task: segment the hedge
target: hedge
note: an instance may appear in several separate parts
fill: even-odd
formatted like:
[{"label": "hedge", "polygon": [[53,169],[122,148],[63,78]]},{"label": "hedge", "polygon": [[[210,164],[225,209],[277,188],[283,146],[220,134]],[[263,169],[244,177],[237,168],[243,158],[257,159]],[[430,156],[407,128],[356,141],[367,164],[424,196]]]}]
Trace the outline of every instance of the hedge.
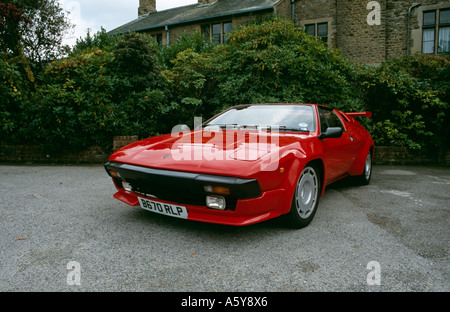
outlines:
[{"label": "hedge", "polygon": [[132,33],[111,38],[103,31],[88,42],[79,40],[69,57],[53,61],[37,79],[38,88],[35,92],[24,83],[23,75],[13,59],[0,59],[0,94],[0,116],[2,140],[12,143],[37,142],[47,150],[58,149],[79,150],[94,144],[110,149],[113,135],[135,134],[142,138],[170,131],[177,124],[184,123],[192,126],[194,116],[201,116],[205,119],[231,105],[261,102],[305,102],[325,104],[347,111],[372,110],[373,121],[362,121],[371,132],[378,145],[398,146],[444,153],[448,144],[449,131],[450,63],[444,58],[420,55],[407,56],[387,61],[375,68],[350,62],[337,50],[330,48],[324,43],[305,33],[303,28],[288,20],[274,17],[268,20],[241,26],[230,33],[227,44],[213,46],[203,41],[199,33],[184,34],[169,47],[159,47],[148,35]]}]

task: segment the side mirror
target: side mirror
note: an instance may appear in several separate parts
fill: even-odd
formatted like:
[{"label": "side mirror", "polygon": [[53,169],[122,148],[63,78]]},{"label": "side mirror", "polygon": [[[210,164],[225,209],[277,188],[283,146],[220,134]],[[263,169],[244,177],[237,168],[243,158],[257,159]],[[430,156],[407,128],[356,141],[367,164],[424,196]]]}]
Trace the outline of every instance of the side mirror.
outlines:
[{"label": "side mirror", "polygon": [[321,140],[327,138],[337,138],[341,137],[343,132],[341,127],[328,127],[326,131],[318,136],[319,139]]}]

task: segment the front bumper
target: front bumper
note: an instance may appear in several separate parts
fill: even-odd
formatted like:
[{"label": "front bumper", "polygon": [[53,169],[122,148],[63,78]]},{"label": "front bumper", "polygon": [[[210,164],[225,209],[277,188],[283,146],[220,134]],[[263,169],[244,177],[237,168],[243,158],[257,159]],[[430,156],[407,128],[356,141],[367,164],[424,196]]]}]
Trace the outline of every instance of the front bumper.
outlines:
[{"label": "front bumper", "polygon": [[[234,210],[223,210],[225,211],[211,209],[204,206],[190,205],[184,204],[183,206],[187,208],[188,214],[187,219],[194,221],[213,223],[226,225],[243,226],[261,222],[267,220],[280,216],[283,210],[279,208],[283,206],[282,198],[286,195],[284,190],[279,189],[271,191],[264,192],[260,197],[251,199],[242,200],[238,200]],[[154,200],[155,198],[146,197],[120,189],[113,197],[131,206],[139,206],[139,202],[138,197]],[[174,205],[181,205],[178,203],[164,200],[156,199],[159,202]]]},{"label": "front bumper", "polygon": [[[279,189],[262,192],[256,179],[246,179],[222,176],[163,170],[112,162],[107,162],[105,166],[106,172],[111,176],[118,191],[113,197],[131,206],[139,206],[139,197],[174,205],[181,205],[187,208],[189,220],[230,225],[247,225],[278,217],[281,213],[279,207],[283,207],[283,198],[285,198],[285,190]],[[227,202],[227,210],[217,210],[206,207],[206,195],[212,195],[204,190],[204,185],[215,185],[224,186],[232,190],[229,195],[224,196]],[[126,182],[131,185],[131,189],[125,190],[122,183]]]}]

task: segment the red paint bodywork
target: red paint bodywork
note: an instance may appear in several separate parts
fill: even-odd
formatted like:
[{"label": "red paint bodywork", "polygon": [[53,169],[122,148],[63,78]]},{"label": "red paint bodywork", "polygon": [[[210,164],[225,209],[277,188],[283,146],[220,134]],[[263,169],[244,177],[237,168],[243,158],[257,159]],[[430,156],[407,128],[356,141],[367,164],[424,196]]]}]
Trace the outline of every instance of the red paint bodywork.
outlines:
[{"label": "red paint bodywork", "polygon": [[[257,179],[262,192],[258,198],[238,200],[234,210],[216,210],[201,206],[181,204],[187,208],[189,220],[231,225],[248,225],[280,216],[289,212],[296,183],[303,168],[310,162],[315,162],[320,169],[322,180],[321,196],[328,184],[349,175],[359,175],[363,173],[365,161],[369,151],[373,151],[374,144],[370,135],[354,118],[358,116],[370,117],[370,113],[345,113],[334,110],[344,125],[343,135],[339,138],[319,139],[320,127],[309,133],[289,132],[263,132],[256,130],[245,130],[245,135],[241,135],[238,130],[222,130],[222,137],[218,139],[210,131],[198,130],[176,134],[168,134],[149,138],[130,144],[111,155],[109,161],[151,168],[250,179]],[[251,147],[246,151],[257,155],[250,159],[240,159],[236,156],[238,149],[247,144],[249,140],[278,143],[268,149],[254,151]],[[128,191],[116,184],[118,192],[113,197],[132,206],[139,206],[138,195]],[[204,157],[196,157],[196,152],[201,148],[215,149],[216,160],[209,160]],[[175,159],[166,155],[174,155],[174,150],[192,159]],[[316,105],[313,104],[317,126],[320,124]],[[163,203],[172,203],[167,201],[157,199]],[[278,157],[270,157],[276,152]],[[266,170],[261,170],[263,165]]]}]

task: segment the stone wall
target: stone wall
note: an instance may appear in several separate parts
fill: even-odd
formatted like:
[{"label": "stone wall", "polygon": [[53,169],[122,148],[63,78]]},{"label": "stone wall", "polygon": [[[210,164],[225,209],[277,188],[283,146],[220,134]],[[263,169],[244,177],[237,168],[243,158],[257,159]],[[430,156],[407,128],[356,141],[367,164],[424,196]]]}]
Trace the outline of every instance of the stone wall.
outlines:
[{"label": "stone wall", "polygon": [[30,164],[34,163],[53,164],[97,164],[106,162],[110,155],[110,153],[105,152],[101,147],[95,146],[90,147],[78,153],[68,152],[60,152],[51,154],[42,150],[39,146],[27,145],[9,145],[1,142],[0,147],[0,163],[17,163]]},{"label": "stone wall", "polygon": [[125,146],[134,142],[138,141],[138,137],[137,135],[134,135],[130,136],[114,136],[113,141],[113,151],[115,151]]},{"label": "stone wall", "polygon": [[138,140],[138,136],[115,136],[113,139],[113,150],[111,151],[106,151],[102,148],[98,146],[91,146],[80,152],[74,152],[60,151],[56,153],[49,153],[45,151],[40,147],[36,145],[10,145],[0,141],[0,163],[34,163],[57,164],[97,164],[106,162],[113,151],[134,142]]},{"label": "stone wall", "polygon": [[[329,45],[334,48],[340,49],[345,56],[354,62],[372,65],[378,65],[385,60],[406,54],[406,49],[408,33],[408,10],[414,3],[421,2],[420,6],[413,9],[411,13],[410,42],[410,54],[421,52],[422,41],[422,17],[424,11],[434,9],[450,8],[450,0],[380,0],[376,1],[368,0],[295,0],[294,21],[300,25],[329,22]],[[169,27],[170,42],[174,42],[184,31],[191,33],[195,31],[200,31],[201,23],[195,23]],[[292,19],[291,0],[280,0],[275,7],[275,14]],[[226,21],[232,20],[234,28],[252,19],[257,15],[261,17],[269,13],[264,12],[245,16],[237,16],[229,17]],[[150,32],[150,34],[162,34],[162,45],[167,44],[167,32],[163,28]],[[381,22],[368,24],[368,20],[376,10]],[[153,7],[150,0],[141,0],[141,7]],[[213,21],[216,22],[225,22],[223,18]],[[211,2],[206,0],[203,3]]]},{"label": "stone wall", "polygon": [[[233,29],[234,29],[255,19],[256,15],[239,15],[226,18],[214,19],[207,21],[199,23],[185,24],[181,25],[171,26],[168,28],[169,34],[169,45],[177,41],[183,33],[191,34],[195,32],[201,32],[201,26],[204,24],[210,24],[227,22],[231,21]],[[150,35],[156,35],[160,34],[162,40],[161,45],[167,45],[167,31],[163,28],[162,28],[146,32]],[[260,18],[264,18],[271,15],[265,12],[257,15]]]},{"label": "stone wall", "polygon": [[372,2],[379,4],[379,10],[380,23],[369,25],[368,17],[376,9],[370,4],[371,0],[319,0],[315,1],[305,0],[295,0],[295,21],[302,25],[315,20],[327,19],[332,22],[330,46],[341,50],[344,55],[354,62],[377,65],[386,60],[406,54],[408,33],[408,9],[414,4],[420,2],[420,6],[415,8],[411,11],[410,28],[410,54],[421,52],[422,38],[422,20],[423,10],[450,8],[450,2],[446,0],[425,0],[421,1],[409,0],[380,0]]},{"label": "stone wall", "polygon": [[433,157],[422,152],[418,150],[410,150],[406,147],[402,147],[376,146],[374,154],[374,163],[379,165],[383,164],[396,165],[430,165],[445,164],[450,165],[450,152],[448,152],[446,158],[439,161],[437,156]]},{"label": "stone wall", "polygon": [[288,19],[292,19],[291,8],[291,0],[280,0],[275,6],[274,10],[274,14],[281,16]]},{"label": "stone wall", "polygon": [[379,1],[381,12],[380,24],[368,25],[368,15],[375,10],[375,8],[367,9],[369,1],[365,0],[341,0],[337,2],[337,43],[336,47],[341,50],[344,55],[354,62],[363,63],[371,65],[375,65],[379,64],[386,59],[385,45],[386,35],[386,15],[382,13],[386,11],[385,1]]},{"label": "stone wall", "polygon": [[417,52],[421,52],[421,41],[422,35],[421,28],[423,11],[426,10],[446,7],[450,9],[450,2],[441,0],[423,0],[419,1],[411,0],[398,0],[396,1],[388,0],[386,13],[387,19],[386,46],[386,55],[388,59],[400,56],[406,54],[408,27],[408,10],[412,5],[420,2],[421,5],[412,9],[410,21],[410,53],[413,54]]},{"label": "stone wall", "polygon": [[329,27],[330,31],[329,32],[329,43],[331,47],[336,47],[337,44],[336,39],[337,30],[336,27],[337,23],[336,18],[336,9],[335,0],[320,0],[316,1],[302,0],[297,0],[295,3],[295,13],[294,11],[295,18],[295,22],[303,26],[307,24],[326,22],[330,23]]},{"label": "stone wall", "polygon": [[156,11],[156,0],[139,0],[138,15],[139,16],[141,16]]}]

